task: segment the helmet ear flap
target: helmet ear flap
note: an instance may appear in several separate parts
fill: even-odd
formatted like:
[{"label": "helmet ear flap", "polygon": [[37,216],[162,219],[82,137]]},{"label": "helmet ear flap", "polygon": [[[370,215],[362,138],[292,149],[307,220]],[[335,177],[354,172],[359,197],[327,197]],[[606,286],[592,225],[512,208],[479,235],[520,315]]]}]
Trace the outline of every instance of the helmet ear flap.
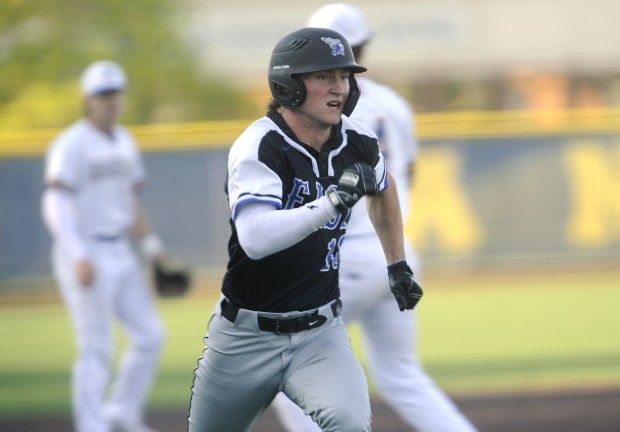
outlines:
[{"label": "helmet ear flap", "polygon": [[353,111],[360,97],[361,93],[358,85],[353,73],[351,73],[349,77],[349,96],[343,108],[343,114],[349,117]]},{"label": "helmet ear flap", "polygon": [[278,77],[277,80],[270,80],[269,84],[272,95],[275,101],[285,108],[293,108],[299,106],[304,102],[306,95],[305,85],[301,79],[295,76],[289,77]]},{"label": "helmet ear flap", "polygon": [[[275,101],[285,108],[293,108],[299,106],[305,101],[306,95],[306,89],[302,80],[295,75],[290,77],[280,77],[276,80],[270,80],[269,84],[272,95]],[[356,106],[361,94],[357,81],[352,73],[349,79],[349,96],[343,108],[343,115],[350,116]]]}]

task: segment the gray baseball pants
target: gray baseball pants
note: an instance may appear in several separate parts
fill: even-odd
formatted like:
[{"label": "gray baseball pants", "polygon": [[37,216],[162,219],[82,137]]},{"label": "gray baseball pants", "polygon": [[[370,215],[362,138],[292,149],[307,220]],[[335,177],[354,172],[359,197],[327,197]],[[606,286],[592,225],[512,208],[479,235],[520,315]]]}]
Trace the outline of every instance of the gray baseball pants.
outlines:
[{"label": "gray baseball pants", "polygon": [[[319,314],[326,317],[327,321],[318,328],[287,334],[279,334],[260,330],[258,326],[258,312],[240,309],[234,323],[221,316],[219,303],[209,324],[205,351],[196,368],[189,415],[189,432],[241,432],[250,431],[253,425],[278,392],[282,391],[319,425],[323,431],[354,432],[370,431],[371,415],[367,384],[363,369],[354,354],[342,318],[333,314],[330,304],[319,307]],[[277,314],[260,312],[261,316],[276,318],[295,316],[295,313]]]}]

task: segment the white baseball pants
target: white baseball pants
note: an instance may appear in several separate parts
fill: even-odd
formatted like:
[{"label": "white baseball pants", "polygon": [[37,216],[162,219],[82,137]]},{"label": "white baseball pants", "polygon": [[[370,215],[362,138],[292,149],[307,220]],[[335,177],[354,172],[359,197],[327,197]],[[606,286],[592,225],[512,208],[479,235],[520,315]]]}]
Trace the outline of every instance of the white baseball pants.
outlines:
[{"label": "white baseball pants", "polygon": [[[76,430],[80,432],[108,432],[109,428],[105,420],[105,415],[121,418],[128,422],[140,421],[164,342],[164,329],[157,312],[152,294],[144,279],[141,267],[127,240],[121,238],[113,241],[89,241],[88,247],[95,272],[95,283],[89,287],[80,286],[76,280],[73,264],[60,245],[55,245],[53,252],[53,268],[65,302],[70,314],[77,341],[77,358],[74,364],[72,382],[73,408]],[[106,402],[106,391],[111,374],[114,357],[116,319],[120,322],[128,338],[128,345],[124,353],[109,397]]]}]

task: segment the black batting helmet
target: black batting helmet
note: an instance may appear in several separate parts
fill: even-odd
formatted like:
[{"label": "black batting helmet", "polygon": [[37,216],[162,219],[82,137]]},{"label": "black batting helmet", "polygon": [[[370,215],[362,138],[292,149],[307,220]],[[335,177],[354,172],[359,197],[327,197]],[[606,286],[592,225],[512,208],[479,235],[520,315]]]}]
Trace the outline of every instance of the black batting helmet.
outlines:
[{"label": "black batting helmet", "polygon": [[302,104],[306,96],[306,89],[304,83],[297,75],[307,73],[342,68],[350,71],[350,90],[348,98],[342,112],[349,117],[361,95],[353,73],[364,72],[368,69],[356,64],[350,45],[340,33],[329,29],[315,28],[302,28],[286,35],[279,40],[274,47],[271,56],[268,74],[269,85],[273,99],[282,106],[286,108],[293,108]]}]

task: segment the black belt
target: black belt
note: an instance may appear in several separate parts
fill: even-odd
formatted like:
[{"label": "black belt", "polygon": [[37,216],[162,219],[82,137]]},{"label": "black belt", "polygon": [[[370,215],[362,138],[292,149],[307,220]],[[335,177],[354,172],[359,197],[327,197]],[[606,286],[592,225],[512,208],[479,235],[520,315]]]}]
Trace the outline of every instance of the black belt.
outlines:
[{"label": "black belt", "polygon": [[[312,312],[301,316],[280,319],[267,317],[258,315],[258,326],[260,330],[273,332],[277,334],[286,333],[284,334],[293,333],[320,327],[329,319],[323,315],[319,315],[318,310]],[[223,299],[221,303],[221,315],[232,323],[234,323],[240,309],[226,299]],[[341,300],[338,299],[330,305],[334,317],[339,316],[341,309]]]},{"label": "black belt", "polygon": [[115,242],[123,238],[119,235],[95,235],[94,234],[93,239],[100,242]]}]

